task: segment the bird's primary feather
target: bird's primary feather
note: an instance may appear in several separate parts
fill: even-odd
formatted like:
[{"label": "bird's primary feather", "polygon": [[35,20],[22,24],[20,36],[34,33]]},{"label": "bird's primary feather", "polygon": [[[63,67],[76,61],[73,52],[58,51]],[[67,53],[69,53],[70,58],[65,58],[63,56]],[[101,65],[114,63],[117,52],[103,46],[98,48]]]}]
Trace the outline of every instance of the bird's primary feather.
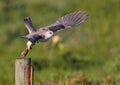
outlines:
[{"label": "bird's primary feather", "polygon": [[30,34],[31,33],[36,31],[34,27],[30,18],[29,17],[25,17],[27,18],[24,18],[24,23],[26,27]]},{"label": "bird's primary feather", "polygon": [[88,14],[85,12],[73,12],[75,13],[71,13],[64,16],[60,18],[54,23],[52,25],[48,26],[48,29],[54,32],[64,29],[70,28],[74,26],[78,25],[86,21],[88,17]]}]

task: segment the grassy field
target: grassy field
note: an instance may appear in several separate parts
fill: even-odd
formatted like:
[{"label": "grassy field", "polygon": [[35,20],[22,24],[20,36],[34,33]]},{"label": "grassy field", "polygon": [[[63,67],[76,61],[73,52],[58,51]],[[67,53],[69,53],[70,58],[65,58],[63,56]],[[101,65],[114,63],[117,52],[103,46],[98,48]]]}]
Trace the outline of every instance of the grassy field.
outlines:
[{"label": "grassy field", "polygon": [[0,40],[0,69],[1,67],[0,74],[0,85],[14,85],[14,67],[15,59],[19,57],[21,52],[23,51],[26,46],[26,40],[20,38],[20,36],[28,33],[24,25],[23,18],[29,16],[31,18],[36,28],[43,27],[47,25],[51,24],[61,16],[71,12],[78,11],[86,11],[89,15],[89,19],[84,23],[67,31],[62,31],[55,34],[60,36],[62,42],[55,44],[57,43],[52,42],[52,38],[49,42],[38,44],[32,48],[34,49],[29,53],[27,57],[32,57],[32,63],[35,69],[35,77],[34,81],[35,85],[36,85],[42,82],[50,83],[54,82],[56,85],[60,84],[61,85],[76,85],[82,85],[81,80],[86,80],[91,82],[93,81],[92,85],[97,85],[96,81],[105,84],[109,82],[109,80],[115,85],[119,85],[120,83],[120,26],[120,0],[106,0],[102,1],[98,0],[69,0],[28,0],[1,0],[0,3]]}]

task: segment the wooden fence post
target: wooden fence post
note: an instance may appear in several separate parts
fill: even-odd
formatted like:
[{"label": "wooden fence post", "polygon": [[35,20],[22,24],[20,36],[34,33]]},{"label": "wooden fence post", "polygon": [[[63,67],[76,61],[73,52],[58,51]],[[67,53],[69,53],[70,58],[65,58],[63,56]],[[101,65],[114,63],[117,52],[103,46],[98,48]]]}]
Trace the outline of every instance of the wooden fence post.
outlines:
[{"label": "wooden fence post", "polygon": [[15,85],[33,85],[33,67],[31,65],[31,58],[18,58],[17,60],[16,58],[15,65]]}]

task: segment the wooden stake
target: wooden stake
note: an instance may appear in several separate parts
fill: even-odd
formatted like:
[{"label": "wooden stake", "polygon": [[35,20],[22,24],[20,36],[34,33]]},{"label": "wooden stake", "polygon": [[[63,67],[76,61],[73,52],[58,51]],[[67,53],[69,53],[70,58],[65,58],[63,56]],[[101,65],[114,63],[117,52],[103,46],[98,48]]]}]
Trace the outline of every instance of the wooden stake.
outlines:
[{"label": "wooden stake", "polygon": [[33,85],[33,67],[31,65],[31,58],[18,58],[17,60],[16,58],[15,65],[15,85]]}]

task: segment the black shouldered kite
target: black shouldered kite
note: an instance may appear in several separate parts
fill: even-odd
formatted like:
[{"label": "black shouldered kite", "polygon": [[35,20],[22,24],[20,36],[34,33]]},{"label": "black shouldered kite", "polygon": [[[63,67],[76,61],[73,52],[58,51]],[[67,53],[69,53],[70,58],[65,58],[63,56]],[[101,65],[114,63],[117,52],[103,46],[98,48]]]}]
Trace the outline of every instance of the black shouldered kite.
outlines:
[{"label": "black shouldered kite", "polygon": [[86,21],[88,17],[88,14],[85,12],[76,12],[68,14],[67,14],[60,18],[54,23],[48,26],[44,27],[41,28],[36,30],[33,25],[31,19],[28,17],[27,16],[24,20],[24,23],[26,27],[29,32],[30,33],[24,36],[21,36],[29,41],[27,43],[27,49],[26,47],[25,51],[23,51],[21,55],[23,56],[21,57],[25,57],[31,48],[31,46],[32,46],[39,42],[44,42],[50,39],[55,33],[56,32],[60,30],[65,30],[73,27],[74,26],[78,25]]}]

